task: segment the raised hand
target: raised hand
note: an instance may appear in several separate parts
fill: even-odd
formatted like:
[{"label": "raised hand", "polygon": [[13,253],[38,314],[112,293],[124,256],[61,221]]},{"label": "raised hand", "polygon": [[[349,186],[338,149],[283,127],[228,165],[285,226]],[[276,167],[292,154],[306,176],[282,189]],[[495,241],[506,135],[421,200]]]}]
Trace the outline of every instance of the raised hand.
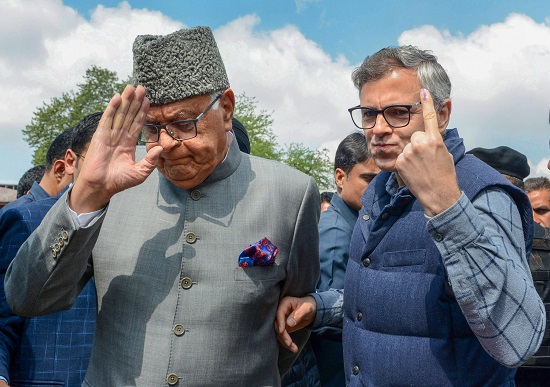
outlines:
[{"label": "raised hand", "polygon": [[112,98],[103,114],[97,129],[91,141],[79,176],[71,192],[69,205],[77,214],[95,211],[104,207],[113,195],[143,182],[155,168],[162,149],[159,145],[151,148],[143,159],[135,163],[135,153],[137,140],[149,109],[149,101],[145,95],[145,90],[141,85],[136,88],[128,84],[121,95],[117,94]]},{"label": "raised hand", "polygon": [[414,132],[410,139],[410,143],[405,146],[402,153],[398,156],[395,164],[399,179],[406,185],[422,205],[427,215],[432,217],[442,212],[454,204],[459,198],[461,194],[456,178],[456,172],[452,156],[447,150],[438,126],[437,116],[431,95],[425,88],[420,91],[421,97],[425,130]]},{"label": "raised hand", "polygon": [[277,334],[277,338],[280,345],[294,353],[298,353],[298,348],[291,338],[290,333],[306,327],[314,322],[316,314],[316,301],[312,296],[307,296],[302,298],[290,297],[284,297],[280,302],[276,314],[276,319],[274,326]]}]

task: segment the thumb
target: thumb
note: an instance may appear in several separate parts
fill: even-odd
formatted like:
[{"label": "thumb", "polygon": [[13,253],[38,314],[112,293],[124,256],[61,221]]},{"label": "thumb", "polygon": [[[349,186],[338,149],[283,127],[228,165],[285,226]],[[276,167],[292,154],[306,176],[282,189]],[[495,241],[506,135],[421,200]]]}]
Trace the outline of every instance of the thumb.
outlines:
[{"label": "thumb", "polygon": [[160,145],[159,145],[150,149],[144,157],[140,161],[136,163],[137,168],[143,172],[144,174],[148,175],[156,168],[158,161],[160,155],[163,149]]}]

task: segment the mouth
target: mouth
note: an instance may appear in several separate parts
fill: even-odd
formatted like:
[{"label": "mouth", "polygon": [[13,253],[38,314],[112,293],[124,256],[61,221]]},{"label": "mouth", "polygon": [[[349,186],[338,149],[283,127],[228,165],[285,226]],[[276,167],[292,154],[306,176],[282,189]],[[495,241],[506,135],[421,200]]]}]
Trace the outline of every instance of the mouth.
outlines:
[{"label": "mouth", "polygon": [[373,148],[382,149],[386,149],[394,146],[393,144],[385,143],[376,143],[372,145]]}]

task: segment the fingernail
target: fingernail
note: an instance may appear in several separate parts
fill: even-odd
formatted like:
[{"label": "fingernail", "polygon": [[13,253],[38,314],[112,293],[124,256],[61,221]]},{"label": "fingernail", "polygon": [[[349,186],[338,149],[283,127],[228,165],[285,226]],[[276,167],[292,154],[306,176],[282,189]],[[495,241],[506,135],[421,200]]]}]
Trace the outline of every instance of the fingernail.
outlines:
[{"label": "fingernail", "polygon": [[288,318],[287,321],[287,325],[291,327],[294,327],[296,325],[296,321],[292,318]]},{"label": "fingernail", "polygon": [[426,101],[427,99],[427,91],[424,87],[422,90],[423,98],[423,100]]}]

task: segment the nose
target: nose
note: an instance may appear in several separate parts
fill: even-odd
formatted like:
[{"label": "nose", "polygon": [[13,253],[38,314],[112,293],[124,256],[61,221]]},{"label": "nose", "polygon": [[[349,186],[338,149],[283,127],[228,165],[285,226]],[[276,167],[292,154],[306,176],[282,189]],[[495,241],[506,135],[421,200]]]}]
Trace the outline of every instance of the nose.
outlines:
[{"label": "nose", "polygon": [[378,113],[376,118],[376,122],[374,127],[371,129],[376,137],[383,137],[387,135],[392,133],[392,129],[387,122],[382,113]]},{"label": "nose", "polygon": [[182,142],[179,140],[174,139],[171,134],[167,131],[168,130],[164,128],[160,130],[159,139],[159,145],[161,145],[164,151],[168,151],[177,146]]}]

